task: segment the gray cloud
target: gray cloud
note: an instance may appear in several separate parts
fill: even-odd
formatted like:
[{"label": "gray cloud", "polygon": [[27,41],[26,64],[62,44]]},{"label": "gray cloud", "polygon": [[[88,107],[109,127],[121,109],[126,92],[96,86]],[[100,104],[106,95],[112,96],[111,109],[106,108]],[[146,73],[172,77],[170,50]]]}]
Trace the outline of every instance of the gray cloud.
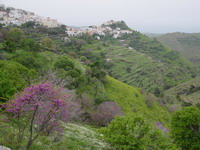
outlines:
[{"label": "gray cloud", "polygon": [[200,10],[199,8],[200,4],[200,0],[31,0],[1,0],[1,3],[10,6],[27,10],[32,11],[42,16],[48,16],[52,18],[57,18],[59,22],[69,25],[81,26],[88,25],[100,25],[102,22],[113,19],[114,20],[123,20],[132,28],[139,31],[144,32],[164,33],[167,32],[200,32]]}]

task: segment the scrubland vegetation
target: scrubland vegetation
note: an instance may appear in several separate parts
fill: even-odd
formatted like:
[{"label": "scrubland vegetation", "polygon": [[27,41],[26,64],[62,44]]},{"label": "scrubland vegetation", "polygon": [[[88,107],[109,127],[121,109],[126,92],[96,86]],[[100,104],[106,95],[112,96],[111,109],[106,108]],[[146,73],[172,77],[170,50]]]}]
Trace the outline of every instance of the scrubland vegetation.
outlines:
[{"label": "scrubland vegetation", "polygon": [[[70,37],[68,41],[63,40],[65,36],[64,26],[57,28],[47,28],[31,23],[27,23],[17,28],[13,27],[1,27],[0,32],[0,117],[0,144],[8,147],[12,149],[41,150],[94,150],[106,150],[110,149],[133,150],[195,150],[200,149],[200,115],[199,104],[195,98],[194,93],[198,94],[199,90],[198,85],[193,85],[199,78],[194,78],[199,75],[200,69],[187,60],[178,53],[164,46],[154,39],[150,39],[140,33],[135,31],[130,35],[126,35],[118,39],[112,39],[109,35],[97,41],[94,36],[84,35],[75,38]],[[119,26],[131,30],[123,24],[111,26],[115,28]],[[186,98],[192,101],[184,100]]]}]

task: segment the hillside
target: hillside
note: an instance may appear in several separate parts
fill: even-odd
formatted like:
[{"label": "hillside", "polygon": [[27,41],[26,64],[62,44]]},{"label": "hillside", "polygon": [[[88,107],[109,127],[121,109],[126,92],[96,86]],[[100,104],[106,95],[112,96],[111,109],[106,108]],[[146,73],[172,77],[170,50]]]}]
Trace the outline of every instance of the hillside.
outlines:
[{"label": "hillside", "polygon": [[125,84],[117,80],[110,77],[107,77],[105,87],[108,98],[116,102],[122,109],[125,114],[130,114],[141,115],[147,119],[151,122],[155,123],[156,122],[161,122],[167,126],[170,118],[170,114],[167,109],[161,106],[157,98],[151,94],[143,93],[143,95],[139,89]]},{"label": "hillside", "polygon": [[[174,33],[173,39],[168,35],[148,34],[143,34],[128,27],[124,21],[116,21],[112,20],[105,22],[100,26],[91,26],[77,27],[58,24],[56,20],[48,18],[43,18],[31,12],[4,6],[0,3],[0,148],[5,146],[13,150],[134,150],[195,150],[200,149],[199,143],[200,139],[200,69],[198,65],[199,58],[197,50],[200,46],[200,34],[190,34]],[[155,37],[166,39],[171,48]]]},{"label": "hillside", "polygon": [[[128,41],[128,45],[141,53],[145,54],[146,55],[156,62],[164,66],[165,67],[161,67],[161,72],[157,71],[155,71],[163,75],[162,79],[164,80],[164,84],[162,85],[164,89],[167,89],[182,82],[186,81],[198,75],[200,70],[196,68],[193,64],[188,61],[183,57],[173,50],[166,47],[161,44],[161,43],[154,39],[149,38],[143,35],[138,32],[133,32],[133,34],[121,37],[127,41]],[[154,78],[159,79],[158,76],[154,76]],[[160,86],[160,83],[156,85]],[[158,67],[157,70],[159,70]]]},{"label": "hillside", "polygon": [[[73,123],[67,123],[63,124],[64,129],[62,132],[63,138],[57,142],[51,143],[51,137],[41,135],[34,143],[30,149],[61,149],[66,148],[74,150],[79,149],[83,150],[86,149],[109,149],[110,145],[103,140],[101,135],[97,132],[100,126],[94,127],[95,123],[91,118],[92,114],[98,107],[102,103],[106,101],[112,101],[116,103],[125,115],[138,115],[144,117],[149,123],[153,124],[158,123],[162,125],[162,127],[169,127],[169,122],[171,115],[166,108],[161,106],[157,98],[152,94],[144,92],[137,88],[128,85],[106,75],[106,74],[97,62],[88,56],[88,64],[84,63],[85,59],[81,54],[75,58],[70,55],[54,49],[45,47],[41,43],[40,47],[33,47],[35,48],[30,50],[29,43],[25,46],[20,43],[14,52],[9,50],[4,43],[0,44],[2,48],[0,51],[1,57],[0,64],[1,62],[0,69],[4,72],[0,77],[0,85],[1,91],[6,90],[10,88],[13,92],[9,92],[8,94],[0,93],[1,102],[5,103],[8,99],[12,99],[15,93],[23,91],[23,89],[33,83],[43,82],[45,80],[50,81],[58,86],[62,86],[65,90],[77,98],[72,100],[80,103],[80,111],[81,115],[77,117],[79,121],[73,120]],[[17,148],[16,136],[14,136],[9,140],[4,137],[15,135],[12,130],[17,130],[17,126],[13,126],[4,121],[1,125],[1,129],[7,127],[5,131],[0,129],[0,144],[13,148]],[[16,86],[15,82],[18,78],[18,73],[20,77],[22,74],[24,78],[20,79],[17,84],[18,87],[14,92],[12,87]],[[26,141],[28,134],[28,130],[25,128],[24,135],[24,141]],[[57,41],[53,39],[54,44],[59,47],[60,40]],[[20,29],[11,29],[12,33],[17,31],[22,32]],[[111,48],[123,48],[123,47],[111,45]],[[31,45],[36,45],[37,41],[31,41]],[[102,44],[101,42],[94,40],[94,44]],[[88,96],[84,99],[82,96],[84,93]],[[91,54],[99,54],[98,50]],[[26,41],[27,39],[22,37],[21,40]],[[27,36],[25,32],[23,36]],[[102,46],[102,50],[106,51]],[[14,74],[11,70],[15,70]],[[85,119],[89,119],[85,123]],[[137,53],[142,56],[138,51]],[[92,43],[90,46],[94,46]],[[123,49],[127,50],[129,49],[125,48]],[[29,72],[26,75],[25,72]],[[89,125],[84,125],[86,123]],[[22,145],[24,146],[25,142]]]},{"label": "hillside", "polygon": [[[194,65],[178,53],[162,45],[161,43],[154,39],[149,38],[137,32],[133,31],[133,34],[127,34],[119,38],[115,39],[111,39],[106,37],[101,41],[95,41],[92,43],[83,45],[81,49],[81,53],[91,53],[99,57],[103,57],[105,61],[105,69],[109,74],[111,76],[123,82],[136,87],[142,88],[155,94],[159,95],[165,90],[184,82],[189,80],[199,75],[199,69]],[[84,55],[88,58],[92,56]]]},{"label": "hillside", "polygon": [[168,90],[164,93],[164,97],[163,98],[164,102],[168,104],[179,105],[180,108],[180,105],[186,106],[184,105],[199,105],[200,103],[200,77],[198,77],[191,80],[178,85]]},{"label": "hillside", "polygon": [[[164,90],[177,84],[188,80],[192,78],[193,74],[191,72],[197,72],[199,71],[195,71],[193,66],[188,63],[183,59],[184,60],[179,59],[182,64],[167,64],[153,58],[152,57],[133,49],[130,49],[122,47],[116,47],[118,48],[113,48],[112,51],[107,51],[107,54],[110,59],[111,57],[112,63],[115,65],[108,70],[108,71],[111,75],[120,80],[130,85],[138,87],[143,88],[146,90],[153,92],[158,95]],[[189,69],[190,67],[191,73],[190,71],[186,69],[187,65]]]},{"label": "hillside", "polygon": [[200,66],[200,33],[170,33],[157,37],[156,38],[156,39],[166,46],[178,52],[184,56],[186,58],[193,63],[198,66]]}]

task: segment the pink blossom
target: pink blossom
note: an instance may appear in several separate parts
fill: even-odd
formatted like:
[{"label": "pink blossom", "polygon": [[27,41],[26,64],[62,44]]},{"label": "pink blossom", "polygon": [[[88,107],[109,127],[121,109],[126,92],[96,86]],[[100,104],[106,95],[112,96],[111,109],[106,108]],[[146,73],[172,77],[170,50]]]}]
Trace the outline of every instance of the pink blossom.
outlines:
[{"label": "pink blossom", "polygon": [[0,106],[6,109],[4,110],[10,114],[10,117],[19,117],[29,119],[29,120],[31,124],[31,120],[30,118],[34,117],[33,123],[37,126],[37,131],[43,130],[43,132],[46,132],[51,133],[55,131],[58,132],[62,131],[61,121],[65,122],[68,121],[70,116],[66,102],[69,95],[63,94],[62,92],[63,88],[55,88],[51,83],[47,83],[43,82],[36,85],[32,85],[24,90],[21,94],[16,95],[16,99],[10,100],[7,104]]}]

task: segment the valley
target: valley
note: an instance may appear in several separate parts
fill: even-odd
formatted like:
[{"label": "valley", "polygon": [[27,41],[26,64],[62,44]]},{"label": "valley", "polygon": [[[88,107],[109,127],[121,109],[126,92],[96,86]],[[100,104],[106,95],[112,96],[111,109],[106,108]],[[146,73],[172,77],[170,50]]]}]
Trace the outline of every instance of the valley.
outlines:
[{"label": "valley", "polygon": [[[158,34],[143,34],[131,28],[123,21],[108,21],[99,26],[75,27],[56,23],[53,27],[51,18],[47,24],[38,16],[34,19],[34,14],[19,9],[9,8],[0,5],[2,18],[0,23],[0,144],[11,149],[22,150],[78,150],[110,150],[114,149],[131,150],[195,150],[199,149],[200,95],[199,41],[199,33],[190,34],[182,33]],[[17,17],[26,19],[20,22],[12,23],[13,18],[19,21]]]}]

